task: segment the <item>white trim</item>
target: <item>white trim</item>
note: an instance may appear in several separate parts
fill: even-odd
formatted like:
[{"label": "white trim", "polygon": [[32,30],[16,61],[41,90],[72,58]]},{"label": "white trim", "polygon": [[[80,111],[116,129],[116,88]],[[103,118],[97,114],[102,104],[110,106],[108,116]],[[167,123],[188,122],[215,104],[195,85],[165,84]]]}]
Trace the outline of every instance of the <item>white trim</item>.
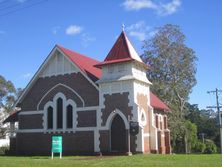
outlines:
[{"label": "white trim", "polygon": [[40,110],[38,111],[23,111],[19,112],[18,116],[19,115],[33,115],[40,114],[44,114],[44,110]]},{"label": "white trim", "polygon": [[17,133],[40,133],[44,132],[44,129],[20,129],[15,132]]},{"label": "white trim", "polygon": [[[64,112],[65,110],[66,115],[67,113],[66,108],[69,104],[70,105],[73,107],[73,112],[72,110],[73,114],[72,112],[73,118],[72,117],[73,121],[73,127],[72,128],[75,129],[76,129],[78,122],[77,121],[77,117],[76,104],[73,100],[69,99],[65,102],[67,103],[63,106],[66,106]],[[71,128],[69,128],[67,128],[67,122],[66,121],[68,120],[65,120],[65,124],[66,130],[69,129]]]},{"label": "white trim", "polygon": [[43,95],[39,102],[37,106],[37,110],[39,110],[39,106],[44,98],[54,89],[59,86],[62,86],[70,90],[76,95],[78,96],[76,97],[80,97],[79,98],[82,102],[83,106],[85,106],[85,103],[82,97],[74,90],[68,86],[61,83],[59,83],[54,86]]},{"label": "white trim", "polygon": [[20,129],[15,132],[19,133],[41,133],[39,132],[44,133],[60,133],[69,132],[73,132],[75,133],[77,131],[93,131],[98,130],[97,127],[79,127],[75,129],[70,129],[70,128],[65,130],[65,131],[62,129],[50,130],[46,129],[48,130],[40,129]]},{"label": "white trim", "polygon": [[88,107],[78,107],[76,108],[77,112],[85,111],[92,110],[98,110],[99,108],[99,106],[90,106]]},{"label": "white trim", "polygon": [[99,130],[94,130],[94,152],[100,152],[100,139],[99,141],[100,135]]},{"label": "white trim", "polygon": [[[58,51],[53,59],[50,59],[50,62],[48,62],[44,69],[41,73],[39,77],[43,78],[48,77],[56,76],[61,75],[69,74],[73,73],[77,73],[81,71],[79,69],[74,67],[71,63],[69,59],[60,52]],[[62,60],[63,61],[58,62],[60,55]],[[68,69],[64,68],[67,67],[68,67]]]},{"label": "white trim", "polygon": [[[39,68],[32,78],[28,84],[25,88],[21,95],[19,97],[17,101],[15,102],[14,107],[16,107],[21,100],[22,100],[34,83],[38,78],[48,62],[54,54],[57,50],[58,51],[64,56],[67,58],[67,55],[66,55],[61,51],[57,45],[52,49],[52,50],[44,61]],[[93,86],[98,90],[99,90],[98,86],[80,69],[77,65],[68,58],[68,59],[75,68],[79,70],[79,71]]]},{"label": "white trim", "polygon": [[129,129],[129,123],[126,117],[125,116],[120,110],[116,109],[112,112],[111,113],[108,118],[106,122],[106,128],[110,129],[112,122],[113,119],[116,115],[117,114],[123,119],[125,126],[126,129]]},{"label": "white trim", "polygon": [[[147,115],[143,108],[141,108],[141,111],[139,113],[139,122],[143,127],[147,125]],[[144,122],[142,119],[142,114],[144,117]]]},{"label": "white trim", "polygon": [[69,57],[67,57],[58,47],[57,49],[68,59],[69,59],[70,63],[71,61],[71,65],[72,63],[74,67],[78,69],[79,69],[80,73],[94,86],[98,91],[99,89],[99,87],[86,75],[85,72],[82,71],[78,66],[79,65],[77,65],[72,61],[70,60]]},{"label": "white trim", "polygon": [[44,68],[45,66],[48,62],[57,49],[57,46],[55,46],[44,61],[39,68],[30,81],[22,93],[19,97],[17,101],[15,102],[14,106],[16,107],[19,102],[20,102],[27,92],[31,87],[33,85],[34,81],[36,81],[38,76],[39,76],[41,72]]},{"label": "white trim", "polygon": [[[76,104],[73,100],[69,99],[67,100],[64,94],[60,92],[53,97],[53,101],[50,101],[45,104],[44,109],[44,114],[43,118],[44,122],[43,123],[44,130],[45,132],[52,131],[54,132],[59,131],[57,132],[64,131],[62,132],[68,131],[72,131],[74,129],[75,131],[77,124],[77,119]],[[58,98],[61,98],[63,101],[63,122],[62,129],[57,129],[57,110],[56,103]],[[67,113],[66,108],[68,105],[72,105],[73,109],[73,127],[71,128],[67,128],[67,124],[66,115]],[[47,129],[47,109],[50,105],[53,109],[53,130],[51,130]]]},{"label": "white trim", "polygon": [[126,41],[128,48],[129,51],[131,56],[133,56],[131,57],[138,61],[141,62],[143,62],[138,54],[131,43],[126,35],[125,34]]},{"label": "white trim", "polygon": [[50,105],[53,109],[53,129],[56,125],[55,120],[56,120],[56,116],[54,104],[52,101],[50,101],[46,103],[44,107],[43,123],[43,125],[44,130],[47,130],[47,119],[48,115],[47,117],[48,112],[47,111],[48,107],[50,107]]}]

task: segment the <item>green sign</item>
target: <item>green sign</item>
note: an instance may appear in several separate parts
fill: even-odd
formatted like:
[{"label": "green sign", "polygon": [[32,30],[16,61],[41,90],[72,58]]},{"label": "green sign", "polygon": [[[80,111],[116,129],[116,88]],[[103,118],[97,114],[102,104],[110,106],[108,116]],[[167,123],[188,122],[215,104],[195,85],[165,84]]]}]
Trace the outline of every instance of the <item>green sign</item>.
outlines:
[{"label": "green sign", "polygon": [[62,153],[62,136],[52,136],[52,153]]}]

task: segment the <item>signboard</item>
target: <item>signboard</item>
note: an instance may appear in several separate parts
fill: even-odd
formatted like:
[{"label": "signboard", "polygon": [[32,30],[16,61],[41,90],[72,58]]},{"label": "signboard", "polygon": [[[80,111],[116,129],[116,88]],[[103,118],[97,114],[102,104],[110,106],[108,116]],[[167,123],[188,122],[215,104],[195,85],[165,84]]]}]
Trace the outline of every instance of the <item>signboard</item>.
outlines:
[{"label": "signboard", "polygon": [[138,134],[139,132],[139,123],[137,122],[130,121],[130,134],[134,136]]},{"label": "signboard", "polygon": [[56,153],[60,153],[60,157],[61,159],[62,151],[62,136],[52,136],[52,151],[51,149],[52,154],[52,158],[53,158],[53,154]]}]

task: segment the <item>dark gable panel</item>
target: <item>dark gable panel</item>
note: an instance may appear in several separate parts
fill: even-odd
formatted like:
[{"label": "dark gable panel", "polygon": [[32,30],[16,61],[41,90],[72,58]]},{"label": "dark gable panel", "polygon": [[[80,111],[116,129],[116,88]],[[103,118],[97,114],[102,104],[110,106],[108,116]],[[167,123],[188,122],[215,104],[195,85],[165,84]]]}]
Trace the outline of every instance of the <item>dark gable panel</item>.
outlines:
[{"label": "dark gable panel", "polygon": [[[69,74],[54,76],[42,78],[39,78],[33,86],[25,97],[20,105],[22,109],[22,111],[33,111],[37,109],[37,106],[42,97],[52,88],[56,85],[59,84],[63,84],[69,87],[74,90],[81,96],[85,103],[85,106],[98,106],[99,104],[99,93],[97,89],[80,73],[71,73],[73,74]],[[65,95],[67,99],[72,99],[77,103],[77,107],[82,107],[82,103],[78,96],[68,89],[63,86],[59,86],[54,89],[44,98],[39,107],[40,110],[42,110],[44,106],[45,102],[46,103],[53,98],[56,93],[61,92]]]}]

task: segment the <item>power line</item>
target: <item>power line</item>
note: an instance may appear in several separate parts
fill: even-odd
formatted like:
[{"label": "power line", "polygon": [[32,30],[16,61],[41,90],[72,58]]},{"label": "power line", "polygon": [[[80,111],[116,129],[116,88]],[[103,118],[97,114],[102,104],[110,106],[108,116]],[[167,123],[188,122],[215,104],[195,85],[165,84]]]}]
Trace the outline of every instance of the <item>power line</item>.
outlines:
[{"label": "power line", "polygon": [[219,126],[220,138],[220,151],[222,154],[222,114],[220,110],[221,107],[222,109],[222,106],[220,106],[219,99],[219,94],[220,92],[221,94],[222,90],[218,90],[217,87],[215,91],[209,91],[206,93],[212,93],[216,95],[216,106],[209,106],[206,108],[217,109],[219,122]]},{"label": "power line", "polygon": [[[14,4],[4,7],[0,8],[0,11],[2,11],[10,9],[18,6],[22,6],[24,4],[20,2],[16,2],[18,3]],[[27,2],[31,2],[28,0],[27,0]],[[25,3],[25,2],[24,1],[24,3]]]},{"label": "power line", "polygon": [[2,14],[0,14],[0,17],[12,14],[16,12],[21,11],[25,9],[33,7],[41,4],[49,0],[41,0],[41,1],[34,3],[31,4],[21,8],[10,11]]}]

